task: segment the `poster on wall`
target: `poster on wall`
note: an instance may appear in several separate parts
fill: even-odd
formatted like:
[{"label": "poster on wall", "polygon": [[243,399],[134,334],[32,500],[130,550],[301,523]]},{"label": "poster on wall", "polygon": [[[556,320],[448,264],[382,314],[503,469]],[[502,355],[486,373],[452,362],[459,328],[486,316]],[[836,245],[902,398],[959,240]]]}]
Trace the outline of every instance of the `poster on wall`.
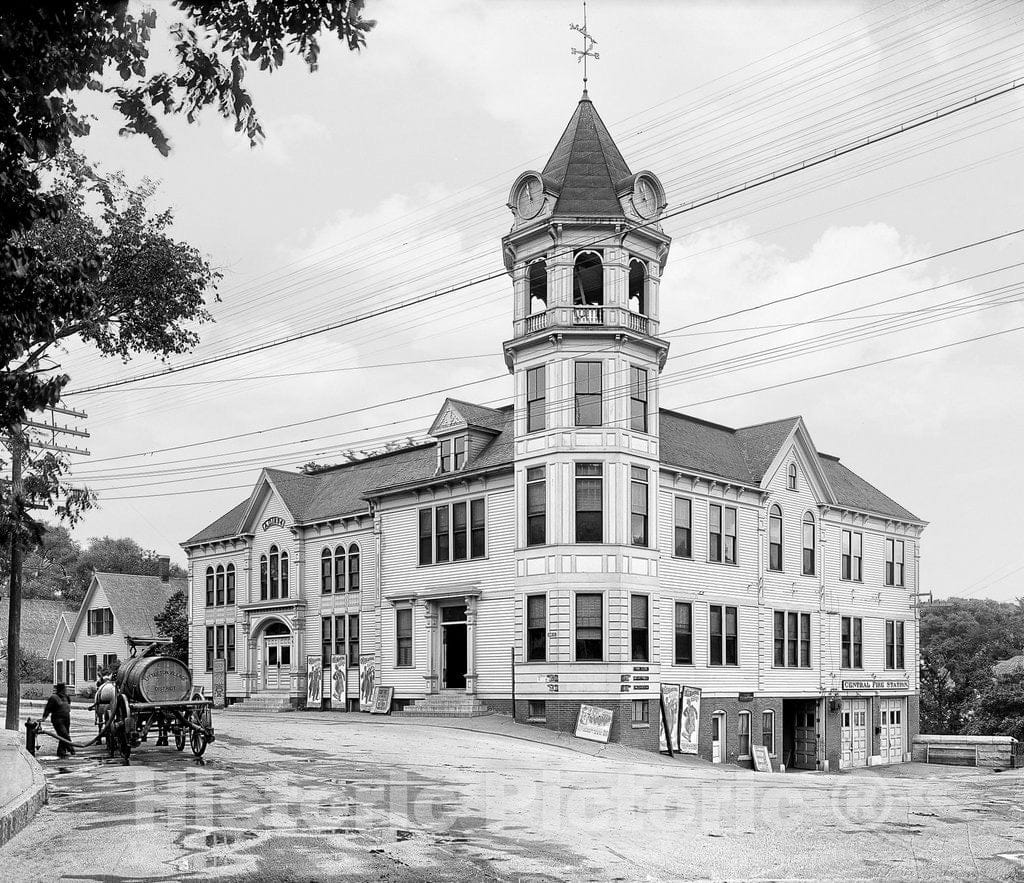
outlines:
[{"label": "poster on wall", "polygon": [[374,687],[370,710],[371,714],[386,714],[390,713],[394,692],[394,687],[387,687],[378,685]]},{"label": "poster on wall", "polygon": [[226,660],[222,659],[214,659],[213,667],[212,694],[215,708],[221,709],[226,707]]},{"label": "poster on wall", "polygon": [[320,707],[322,699],[322,663],[319,656],[307,656],[307,697],[306,708]]},{"label": "poster on wall", "polygon": [[347,678],[346,657],[342,653],[331,657],[331,667],[330,698],[332,708],[346,710]]},{"label": "poster on wall", "polygon": [[360,711],[371,712],[373,692],[376,683],[375,654],[369,654],[361,654],[359,658],[359,685]]},{"label": "poster on wall", "polygon": [[701,688],[683,686],[682,691],[680,714],[680,722],[679,751],[688,754],[697,754],[699,733]]},{"label": "poster on wall", "polygon": [[[661,686],[661,706],[662,718],[659,736],[659,743],[660,751],[680,751],[680,707],[681,687],[677,684],[663,684]],[[667,737],[667,732],[671,737],[671,743]]]},{"label": "poster on wall", "polygon": [[583,704],[580,708],[574,735],[579,738],[599,742],[608,742],[614,714],[611,710]]}]

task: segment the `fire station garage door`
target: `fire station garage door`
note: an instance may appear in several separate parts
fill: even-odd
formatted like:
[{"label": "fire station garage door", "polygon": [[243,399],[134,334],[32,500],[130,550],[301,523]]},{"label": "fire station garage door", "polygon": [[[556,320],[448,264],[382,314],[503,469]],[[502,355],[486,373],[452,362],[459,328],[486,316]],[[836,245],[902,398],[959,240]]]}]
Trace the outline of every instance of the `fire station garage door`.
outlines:
[{"label": "fire station garage door", "polygon": [[868,699],[849,699],[843,701],[841,738],[842,742],[841,761],[841,768],[846,769],[856,767],[866,766],[868,761]]},{"label": "fire station garage door", "polygon": [[880,742],[879,751],[882,764],[901,763],[903,759],[906,741],[905,724],[905,699],[880,699]]}]

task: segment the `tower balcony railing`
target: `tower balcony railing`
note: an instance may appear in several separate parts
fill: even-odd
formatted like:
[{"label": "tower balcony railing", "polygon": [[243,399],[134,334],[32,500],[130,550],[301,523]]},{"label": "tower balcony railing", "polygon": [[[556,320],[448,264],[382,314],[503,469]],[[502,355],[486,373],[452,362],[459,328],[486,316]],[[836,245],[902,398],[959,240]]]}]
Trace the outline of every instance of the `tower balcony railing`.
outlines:
[{"label": "tower balcony railing", "polygon": [[550,328],[571,326],[576,327],[591,327],[624,328],[637,333],[652,336],[657,335],[657,324],[649,317],[618,306],[594,305],[577,305],[570,307],[553,307],[515,322],[515,336],[525,336]]}]

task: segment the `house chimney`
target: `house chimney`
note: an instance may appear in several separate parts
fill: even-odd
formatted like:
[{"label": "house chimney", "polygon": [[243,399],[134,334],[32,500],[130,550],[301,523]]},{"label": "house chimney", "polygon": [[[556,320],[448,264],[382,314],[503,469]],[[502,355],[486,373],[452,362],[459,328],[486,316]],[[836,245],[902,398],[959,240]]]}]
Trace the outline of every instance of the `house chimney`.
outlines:
[{"label": "house chimney", "polygon": [[169,582],[169,578],[170,556],[158,556],[159,568],[159,574],[161,581],[165,583]]}]

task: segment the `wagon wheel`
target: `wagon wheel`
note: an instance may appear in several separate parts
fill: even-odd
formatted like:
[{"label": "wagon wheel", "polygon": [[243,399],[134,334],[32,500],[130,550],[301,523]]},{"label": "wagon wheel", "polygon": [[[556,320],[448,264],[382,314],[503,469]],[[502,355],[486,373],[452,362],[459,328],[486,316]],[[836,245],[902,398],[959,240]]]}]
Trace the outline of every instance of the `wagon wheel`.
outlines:
[{"label": "wagon wheel", "polygon": [[191,749],[195,757],[201,757],[205,751],[208,743],[208,737],[204,726],[203,713],[198,709],[194,709],[191,715],[190,740]]},{"label": "wagon wheel", "polygon": [[186,735],[185,731],[187,728],[187,724],[186,726],[175,729],[174,734],[176,748],[179,752],[184,750],[186,742]]},{"label": "wagon wheel", "polygon": [[113,721],[111,727],[112,740],[127,765],[132,749],[130,732],[131,720],[131,713],[127,698],[123,695],[117,695],[113,713]]}]

